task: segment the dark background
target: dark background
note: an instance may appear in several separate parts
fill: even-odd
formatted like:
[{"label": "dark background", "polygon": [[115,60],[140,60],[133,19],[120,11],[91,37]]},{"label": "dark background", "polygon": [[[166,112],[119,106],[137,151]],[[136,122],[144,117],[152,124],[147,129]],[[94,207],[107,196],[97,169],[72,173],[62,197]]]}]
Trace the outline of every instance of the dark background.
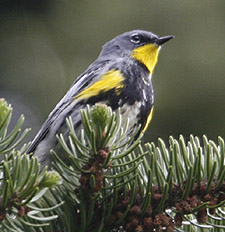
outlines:
[{"label": "dark background", "polygon": [[182,133],[186,138],[191,133],[198,136],[205,134],[211,139],[216,140],[218,135],[225,137],[225,77],[224,73],[225,57],[225,0],[206,0],[202,1],[190,0],[172,0],[168,1],[162,0],[121,0],[70,0],[38,0],[34,1],[22,0],[0,0],[0,97],[4,97],[14,108],[14,121],[18,118],[20,114],[24,114],[26,118],[26,127],[32,127],[32,138],[55,105],[66,92],[72,83],[98,55],[103,44],[117,35],[126,31],[137,29],[148,30],[160,35],[176,35],[175,39],[166,44],[161,51],[158,64],[153,77],[153,82],[155,89],[155,110],[153,120],[145,136],[145,141],[156,141],[159,136],[166,140],[170,134],[177,138]]}]

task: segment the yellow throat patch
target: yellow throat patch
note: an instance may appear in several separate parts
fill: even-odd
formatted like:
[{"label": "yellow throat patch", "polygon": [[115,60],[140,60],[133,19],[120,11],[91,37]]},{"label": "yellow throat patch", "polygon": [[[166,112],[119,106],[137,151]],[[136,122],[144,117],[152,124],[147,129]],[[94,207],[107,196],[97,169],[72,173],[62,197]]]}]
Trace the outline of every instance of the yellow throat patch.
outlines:
[{"label": "yellow throat patch", "polygon": [[131,56],[135,59],[139,61],[145,65],[149,71],[151,73],[152,73],[158,60],[158,56],[160,48],[154,44],[146,44],[146,45],[139,47],[133,50],[132,54]]}]

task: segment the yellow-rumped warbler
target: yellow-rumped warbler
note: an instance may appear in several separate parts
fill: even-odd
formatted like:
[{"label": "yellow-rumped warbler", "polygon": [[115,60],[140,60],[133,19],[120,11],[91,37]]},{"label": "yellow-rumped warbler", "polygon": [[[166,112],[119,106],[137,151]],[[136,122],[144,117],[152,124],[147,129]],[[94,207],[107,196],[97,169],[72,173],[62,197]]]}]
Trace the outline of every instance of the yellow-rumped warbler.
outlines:
[{"label": "yellow-rumped warbler", "polygon": [[88,67],[86,71],[77,78],[66,94],[51,113],[34,139],[27,152],[33,152],[35,156],[38,156],[42,166],[49,165],[51,161],[50,148],[56,151],[60,147],[56,138],[56,134],[68,134],[68,128],[66,124],[66,118],[71,116],[73,120],[75,130],[79,130],[81,122],[80,110],[84,108],[87,104],[92,105],[96,103],[103,103],[111,107],[114,112],[120,106],[122,117],[130,117],[130,132],[134,131],[140,123],[141,127],[138,134],[145,131],[152,117],[154,98],[154,94],[151,77],[158,58],[158,54],[162,44],[175,37],[172,36],[159,37],[153,33],[141,30],[136,30],[124,33],[116,37],[104,45],[98,58]]}]

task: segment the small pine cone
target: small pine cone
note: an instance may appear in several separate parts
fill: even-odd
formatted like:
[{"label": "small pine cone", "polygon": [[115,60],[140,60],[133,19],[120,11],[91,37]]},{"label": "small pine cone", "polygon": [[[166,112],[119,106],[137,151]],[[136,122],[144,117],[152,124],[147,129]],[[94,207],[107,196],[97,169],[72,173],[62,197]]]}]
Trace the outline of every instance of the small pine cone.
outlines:
[{"label": "small pine cone", "polygon": [[175,224],[178,228],[179,227],[182,225],[183,217],[182,219],[182,214],[178,213],[175,215]]},{"label": "small pine cone", "polygon": [[206,208],[201,208],[198,212],[196,216],[199,223],[205,223],[208,219],[207,211]]}]

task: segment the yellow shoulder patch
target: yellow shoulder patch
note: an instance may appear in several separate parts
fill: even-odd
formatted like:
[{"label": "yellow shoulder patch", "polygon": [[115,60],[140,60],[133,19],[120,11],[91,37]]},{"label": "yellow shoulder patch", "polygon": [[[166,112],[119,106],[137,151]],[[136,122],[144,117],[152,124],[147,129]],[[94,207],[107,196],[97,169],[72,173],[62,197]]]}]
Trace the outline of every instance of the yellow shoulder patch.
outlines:
[{"label": "yellow shoulder patch", "polygon": [[117,93],[123,86],[123,81],[125,78],[122,73],[118,70],[111,70],[106,73],[96,82],[79,93],[74,99],[78,99],[82,100],[83,99],[87,99],[91,97],[96,96],[101,92],[106,92],[110,90],[115,88],[116,92]]},{"label": "yellow shoulder patch", "polygon": [[150,73],[152,73],[158,60],[158,56],[160,48],[157,46],[153,44],[147,44],[145,45],[134,49],[131,55],[132,55],[133,58],[139,61],[146,66]]},{"label": "yellow shoulder patch", "polygon": [[153,112],[154,107],[153,106],[149,114],[145,125],[142,131],[143,134],[147,129],[151,120],[152,120]]}]

